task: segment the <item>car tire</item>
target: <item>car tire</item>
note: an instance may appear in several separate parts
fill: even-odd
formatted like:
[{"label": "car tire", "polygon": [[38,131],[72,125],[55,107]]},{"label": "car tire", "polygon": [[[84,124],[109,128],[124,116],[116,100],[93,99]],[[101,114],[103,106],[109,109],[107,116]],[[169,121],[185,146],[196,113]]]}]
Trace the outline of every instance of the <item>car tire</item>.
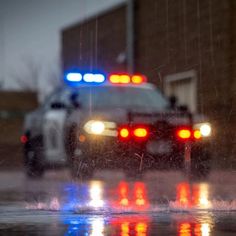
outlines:
[{"label": "car tire", "polygon": [[43,176],[44,172],[44,168],[42,152],[42,140],[40,139],[36,139],[32,140],[28,140],[30,141],[25,145],[25,159],[26,175],[31,178],[38,178]]},{"label": "car tire", "polygon": [[70,129],[68,133],[66,146],[67,154],[69,158],[69,161],[72,178],[76,178],[82,180],[84,180],[92,178],[94,169],[89,161],[89,157],[80,150],[78,144],[76,140],[76,136],[77,128],[74,124]]}]

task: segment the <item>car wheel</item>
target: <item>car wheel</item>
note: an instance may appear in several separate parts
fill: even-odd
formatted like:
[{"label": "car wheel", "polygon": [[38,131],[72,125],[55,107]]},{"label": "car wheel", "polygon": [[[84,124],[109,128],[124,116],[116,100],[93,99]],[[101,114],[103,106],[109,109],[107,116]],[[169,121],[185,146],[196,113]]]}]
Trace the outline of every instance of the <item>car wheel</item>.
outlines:
[{"label": "car wheel", "polygon": [[67,147],[67,154],[69,158],[69,162],[70,166],[71,174],[73,178],[79,178],[80,180],[89,179],[92,177],[94,169],[89,161],[89,157],[85,154],[79,149],[78,144],[76,140],[76,130],[77,130],[76,126],[72,126],[69,131],[66,145]]},{"label": "car wheel", "polygon": [[27,146],[26,148],[25,146],[25,161],[26,171],[26,175],[31,178],[37,178],[42,177],[42,176],[44,173],[44,168],[42,156],[42,141],[37,139],[38,140],[30,140]]}]

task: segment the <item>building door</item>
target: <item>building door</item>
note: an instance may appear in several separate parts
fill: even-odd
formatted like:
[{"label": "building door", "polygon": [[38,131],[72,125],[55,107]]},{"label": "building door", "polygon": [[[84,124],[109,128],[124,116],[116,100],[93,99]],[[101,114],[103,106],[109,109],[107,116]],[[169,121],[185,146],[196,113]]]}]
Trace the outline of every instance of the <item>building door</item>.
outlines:
[{"label": "building door", "polygon": [[177,100],[177,105],[184,105],[188,107],[191,112],[196,112],[197,110],[197,96],[196,90],[197,92],[196,74],[195,71],[190,70],[186,72],[178,73],[166,76],[165,78],[164,87],[165,94],[168,96],[176,96]]}]

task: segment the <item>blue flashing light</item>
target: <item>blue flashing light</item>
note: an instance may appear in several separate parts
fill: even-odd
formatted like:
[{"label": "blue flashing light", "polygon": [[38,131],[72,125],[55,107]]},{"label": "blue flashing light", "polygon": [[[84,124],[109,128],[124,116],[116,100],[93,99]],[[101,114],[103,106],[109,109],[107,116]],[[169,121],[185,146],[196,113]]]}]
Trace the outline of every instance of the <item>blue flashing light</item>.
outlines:
[{"label": "blue flashing light", "polygon": [[101,83],[105,81],[105,76],[101,74],[97,74],[87,73],[88,74],[84,74],[83,79],[85,82],[90,82]]},{"label": "blue flashing light", "polygon": [[80,82],[82,79],[82,75],[79,73],[68,73],[66,76],[66,80],[67,80],[71,82]]},{"label": "blue flashing light", "polygon": [[93,85],[104,83],[106,79],[105,75],[104,75],[100,73],[84,73],[84,74],[77,72],[69,72],[65,77],[65,82],[72,86],[78,86],[82,84],[95,84]]}]

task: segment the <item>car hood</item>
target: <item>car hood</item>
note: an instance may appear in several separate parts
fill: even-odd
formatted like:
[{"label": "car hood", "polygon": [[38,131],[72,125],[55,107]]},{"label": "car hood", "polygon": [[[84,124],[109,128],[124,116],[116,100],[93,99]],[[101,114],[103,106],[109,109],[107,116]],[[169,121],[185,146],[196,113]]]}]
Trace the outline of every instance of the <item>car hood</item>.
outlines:
[{"label": "car hood", "polygon": [[[166,110],[158,111],[154,111],[150,109],[142,110],[144,109],[135,109],[129,110],[131,109],[110,108],[112,109],[94,110],[93,111],[87,110],[76,110],[71,117],[74,123],[76,121],[80,123],[84,123],[89,120],[95,120],[110,121],[114,122],[118,124],[127,124],[130,120],[135,123],[139,123],[148,124],[157,122],[161,121],[165,121],[171,125],[187,125],[191,123],[189,117],[186,113],[175,111]],[[195,122],[195,115],[193,118],[193,122]]]}]

